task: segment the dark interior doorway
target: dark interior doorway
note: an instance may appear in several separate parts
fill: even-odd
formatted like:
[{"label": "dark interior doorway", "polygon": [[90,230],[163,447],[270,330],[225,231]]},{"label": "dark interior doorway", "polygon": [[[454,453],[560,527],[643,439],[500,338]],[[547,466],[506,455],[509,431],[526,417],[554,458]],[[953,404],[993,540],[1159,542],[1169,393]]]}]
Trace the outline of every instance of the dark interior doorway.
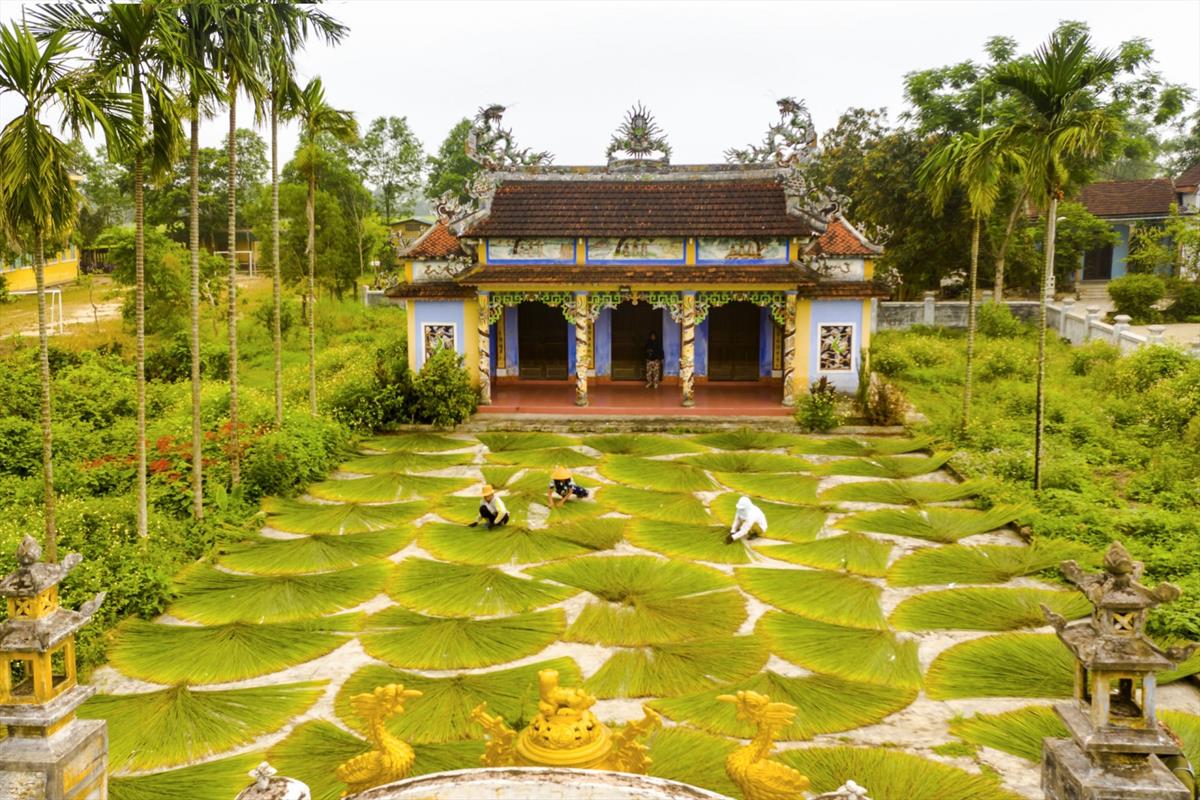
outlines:
[{"label": "dark interior doorway", "polygon": [[1108,245],[1086,252],[1084,257],[1083,280],[1111,280],[1113,253],[1113,245]]},{"label": "dark interior doorway", "polygon": [[627,302],[619,305],[613,310],[611,332],[612,380],[644,381],[645,346],[651,331],[656,332],[661,343],[662,337],[662,310],[651,307],[648,303],[642,302],[635,304]]},{"label": "dark interior doorway", "polygon": [[560,309],[536,302],[529,302],[518,305],[518,341],[519,375],[520,379],[566,379],[568,374],[568,364],[567,323]]},{"label": "dark interior doorway", "polygon": [[708,378],[712,381],[757,381],[759,377],[760,308],[749,302],[735,302],[711,309],[708,318]]}]

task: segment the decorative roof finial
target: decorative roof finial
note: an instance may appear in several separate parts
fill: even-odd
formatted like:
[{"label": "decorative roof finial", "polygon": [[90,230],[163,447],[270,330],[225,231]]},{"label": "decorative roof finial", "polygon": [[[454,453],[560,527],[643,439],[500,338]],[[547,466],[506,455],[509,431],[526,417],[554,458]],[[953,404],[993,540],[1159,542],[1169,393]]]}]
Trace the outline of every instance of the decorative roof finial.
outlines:
[{"label": "decorative roof finial", "polygon": [[818,140],[814,123],[804,101],[785,96],[777,101],[781,121],[769,127],[762,145],[749,145],[746,149],[731,148],[725,152],[728,162],[747,164],[774,162],[777,166],[788,167],[809,162],[817,150]]},{"label": "decorative roof finial", "polygon": [[[639,102],[627,112],[624,120],[613,136],[606,153],[610,165],[623,160],[668,164],[671,153],[671,149],[663,132],[649,111]],[[613,157],[618,153],[624,153],[627,159],[617,159]],[[648,158],[656,153],[660,154],[658,158]]]},{"label": "decorative roof finial", "polygon": [[488,170],[494,170],[506,167],[531,166],[551,163],[553,155],[547,151],[535,152],[527,148],[518,150],[510,129],[502,128],[501,121],[507,107],[497,104],[479,108],[473,121],[465,143],[465,151],[467,156]]}]

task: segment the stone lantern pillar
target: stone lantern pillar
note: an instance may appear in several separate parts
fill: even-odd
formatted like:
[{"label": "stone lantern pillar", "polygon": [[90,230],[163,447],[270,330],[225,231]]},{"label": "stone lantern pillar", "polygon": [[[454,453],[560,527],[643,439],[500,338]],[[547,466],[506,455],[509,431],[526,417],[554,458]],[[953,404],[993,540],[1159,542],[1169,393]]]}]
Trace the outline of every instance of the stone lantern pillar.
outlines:
[{"label": "stone lantern pillar", "polygon": [[1160,760],[1178,758],[1182,751],[1155,716],[1156,672],[1172,669],[1191,654],[1193,646],[1161,650],[1143,632],[1148,609],[1178,599],[1181,590],[1169,583],[1150,588],[1141,584],[1142,562],[1135,562],[1122,545],[1114,542],[1105,555],[1103,573],[1086,574],[1072,560],[1061,564],[1064,575],[1086,595],[1094,607],[1090,618],[1070,623],[1044,606],[1043,611],[1076,661],[1074,701],[1054,706],[1070,732],[1071,739],[1046,739],[1043,744],[1042,784],[1047,800],[1191,800],[1192,794]]},{"label": "stone lantern pillar", "polygon": [[41,563],[41,550],[34,538],[26,536],[17,550],[18,569],[0,581],[0,596],[6,597],[8,617],[0,626],[0,724],[7,726],[7,738],[0,742],[0,797],[27,800],[103,800],[107,797],[106,768],[107,743],[106,724],[101,720],[77,720],[74,711],[94,693],[94,688],[76,683],[75,633],[90,619],[105,598],[103,592],[76,611],[59,606],[58,584],[83,558],[71,553],[60,563]]}]

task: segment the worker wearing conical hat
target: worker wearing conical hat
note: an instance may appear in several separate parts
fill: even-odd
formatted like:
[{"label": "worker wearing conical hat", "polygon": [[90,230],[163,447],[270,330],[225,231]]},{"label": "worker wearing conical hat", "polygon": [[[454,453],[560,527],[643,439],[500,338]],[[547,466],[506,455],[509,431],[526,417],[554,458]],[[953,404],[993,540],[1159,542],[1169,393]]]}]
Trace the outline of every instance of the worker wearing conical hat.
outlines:
[{"label": "worker wearing conical hat", "polygon": [[576,498],[584,498],[588,497],[588,491],[574,482],[571,472],[565,467],[561,465],[555,467],[551,474],[551,480],[548,487],[547,502],[551,510],[565,505],[567,501]]},{"label": "worker wearing conical hat", "polygon": [[475,527],[482,521],[486,520],[486,526],[489,530],[496,527],[506,525],[510,520],[510,515],[503,500],[495,492],[494,488],[490,485],[485,485],[482,490],[482,499],[479,509],[479,516],[468,526]]}]

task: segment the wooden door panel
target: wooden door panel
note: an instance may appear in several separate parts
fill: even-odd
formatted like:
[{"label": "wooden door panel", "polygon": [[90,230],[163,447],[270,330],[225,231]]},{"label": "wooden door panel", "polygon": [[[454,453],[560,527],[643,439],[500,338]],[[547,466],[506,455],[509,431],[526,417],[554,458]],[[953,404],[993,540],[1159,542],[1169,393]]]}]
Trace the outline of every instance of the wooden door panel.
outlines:
[{"label": "wooden door panel", "polygon": [[643,303],[623,303],[613,310],[611,330],[611,354],[612,359],[611,374],[613,380],[642,381],[644,377],[645,344],[650,332],[654,331],[662,339],[662,311]]},{"label": "wooden door panel", "polygon": [[568,374],[567,353],[567,323],[560,310],[540,303],[522,303],[518,309],[518,341],[519,377],[526,380],[545,379],[565,379]]},{"label": "wooden door panel", "polygon": [[730,381],[757,380],[759,376],[760,309],[751,303],[739,302],[717,307],[710,312],[708,329],[709,341],[708,378],[714,381]]}]

